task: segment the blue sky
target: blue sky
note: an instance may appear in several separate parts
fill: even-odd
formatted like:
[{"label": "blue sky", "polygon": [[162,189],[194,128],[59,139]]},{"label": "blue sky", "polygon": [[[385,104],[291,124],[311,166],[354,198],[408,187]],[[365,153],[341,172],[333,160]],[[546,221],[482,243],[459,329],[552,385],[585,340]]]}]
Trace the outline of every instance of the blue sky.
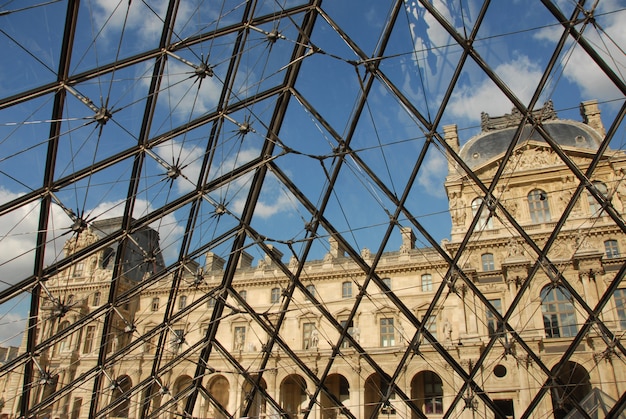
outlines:
[{"label": "blue sky", "polygon": [[[319,16],[310,42],[319,50],[305,56],[295,88],[333,129],[329,130],[299,101],[292,97],[274,152],[275,162],[314,205],[320,201],[335,163],[333,134],[345,139],[351,129],[352,118],[367,72],[354,49],[328,22]],[[80,81],[68,88],[54,179],[62,178],[136,145],[155,61],[148,58],[121,69]],[[436,116],[462,51],[444,28],[419,3],[409,0],[401,11],[379,68],[429,121]],[[493,2],[473,46],[484,61],[525,105],[529,101],[563,30],[543,7],[528,7],[528,1]],[[5,1],[0,4],[0,35],[6,48],[0,67],[0,100],[56,81],[67,2]],[[77,75],[157,47],[167,4],[164,0],[140,2],[89,0],[81,3],[69,75]],[[167,61],[149,135],[153,139],[215,110],[225,80],[235,35],[226,36],[172,52]],[[411,115],[382,80],[377,78],[351,138],[351,147],[389,189],[399,196],[425,140],[425,128]],[[54,96],[52,92],[0,109],[0,203],[10,202],[42,185]],[[207,124],[177,135],[148,150],[134,215],[142,216],[194,190],[212,126]],[[393,206],[355,160],[347,156],[326,216],[356,249],[377,250]],[[132,167],[132,159],[127,159],[53,193],[59,204],[53,207],[46,257],[48,264],[63,257],[62,248],[71,223],[66,210],[84,214],[90,220],[122,215]],[[252,27],[232,86],[230,103],[243,102],[281,82],[287,68],[302,16]],[[623,102],[623,96],[582,49],[569,39],[538,104],[550,99],[561,117],[579,120],[578,105],[583,100],[598,99],[607,126]],[[259,156],[279,96],[273,96],[223,116],[223,128],[213,151],[208,180],[223,175]],[[465,65],[438,127],[457,123],[462,143],[480,132],[480,112],[496,115],[511,112],[512,104],[471,58]],[[290,241],[302,244],[310,214],[270,172],[251,226],[278,244]],[[448,162],[442,150],[432,146],[406,204],[438,241],[450,236],[450,222],[444,185]],[[39,208],[36,201],[0,217],[0,276],[5,286],[31,273]],[[390,9],[389,1],[327,2],[321,8],[368,57],[375,52]],[[252,171],[211,192],[206,198],[206,211],[193,239],[196,246],[234,225],[246,202]],[[622,79],[626,38],[624,1],[600,1],[595,12],[597,26],[585,26],[583,34]],[[175,39],[181,40],[239,22],[246,2],[225,1],[221,4],[196,0],[181,2],[175,27]],[[443,17],[460,33],[470,33],[481,5],[480,1],[433,1]],[[184,207],[152,225],[160,231],[164,255],[169,262],[178,256],[188,208]],[[4,305],[6,329],[21,330],[25,297]],[[260,1],[255,14],[275,13],[300,2]],[[98,108],[110,109],[112,118],[102,127],[93,120]],[[217,219],[210,214],[216,204],[225,204],[231,214]],[[321,258],[328,249],[323,238],[314,247],[312,258]],[[182,171],[174,181],[167,178],[167,165],[178,165]],[[624,149],[623,127],[612,143],[614,149]],[[195,70],[204,61],[212,71],[200,79]],[[559,5],[566,17],[572,13],[572,2],[562,0]],[[395,251],[401,242],[397,231],[386,249]],[[280,33],[275,43],[268,42],[268,33]],[[217,253],[230,250],[227,242]]]}]

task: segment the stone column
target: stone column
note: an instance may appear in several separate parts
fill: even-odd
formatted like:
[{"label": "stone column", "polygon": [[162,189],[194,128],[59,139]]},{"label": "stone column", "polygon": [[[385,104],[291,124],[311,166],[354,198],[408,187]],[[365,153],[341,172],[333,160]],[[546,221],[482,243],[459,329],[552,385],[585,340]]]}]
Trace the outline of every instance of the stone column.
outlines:
[{"label": "stone column", "polygon": [[[455,153],[459,153],[459,140],[458,136],[457,125],[453,124],[454,125],[447,125],[443,127],[444,133],[444,139],[446,142]],[[456,166],[456,162],[448,152],[448,176],[452,175],[457,174]]]}]

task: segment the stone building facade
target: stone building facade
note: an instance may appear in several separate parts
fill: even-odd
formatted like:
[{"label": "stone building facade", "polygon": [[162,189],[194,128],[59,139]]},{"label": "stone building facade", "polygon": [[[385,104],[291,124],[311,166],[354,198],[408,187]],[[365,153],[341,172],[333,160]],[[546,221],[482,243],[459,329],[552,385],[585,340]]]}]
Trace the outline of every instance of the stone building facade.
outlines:
[{"label": "stone building facade", "polygon": [[[561,359],[606,291],[612,294],[599,317],[615,337],[626,331],[626,287],[615,286],[616,273],[623,268],[626,238],[612,216],[623,215],[626,202],[626,155],[607,149],[594,161],[605,133],[595,102],[581,104],[582,122],[559,119],[549,103],[536,114],[541,126],[518,128],[521,116],[514,113],[494,119],[483,113],[481,133],[460,147],[456,126],[444,127],[445,142],[462,157],[462,162],[449,157],[449,172],[445,183],[452,221],[451,237],[441,244],[447,258],[433,248],[417,248],[413,229],[401,227],[402,247],[384,254],[375,271],[383,284],[372,282],[334,237],[329,238],[329,252],[323,259],[307,263],[299,276],[304,286],[290,296],[289,310],[281,310],[291,281],[275,262],[285,256],[272,247],[273,256],[256,261],[243,252],[231,292],[220,290],[225,260],[207,252],[204,267],[191,262],[184,270],[178,294],[170,298],[171,277],[165,275],[157,284],[130,296],[115,310],[109,339],[102,339],[103,322],[93,321],[74,328],[41,353],[39,385],[30,396],[41,403],[54,392],[80,378],[81,385],[42,410],[40,417],[87,419],[93,378],[98,369],[99,345],[105,343],[112,360],[103,366],[111,384],[100,405],[111,403],[107,416],[137,418],[144,411],[159,417],[179,417],[196,370],[194,356],[215,319],[214,308],[220,306],[220,324],[209,359],[204,394],[195,404],[194,416],[203,418],[250,417],[278,417],[279,408],[295,419],[310,411],[309,417],[328,419],[342,416],[342,409],[348,409],[354,417],[419,417],[401,399],[408,396],[426,417],[440,417],[455,403],[454,417],[493,417],[492,406],[507,417],[518,417],[534,402],[536,417],[563,417],[577,406],[610,406],[626,392],[623,363],[605,329],[591,326],[565,363]],[[59,275],[49,287],[54,296],[42,303],[39,338],[42,343],[76,323],[87,313],[101,308],[107,297],[112,270],[108,262],[117,249],[104,249]],[[131,248],[118,294],[164,266],[156,233],[148,228],[134,239],[137,249]],[[543,129],[583,173],[593,163],[592,185],[606,200],[606,206],[587,189],[578,191],[579,179],[536,130]],[[90,227],[65,245],[71,254],[113,226],[114,221]],[[5,390],[2,414],[14,416],[20,398],[8,392],[21,386],[19,374],[14,374]],[[272,327],[280,321],[282,326],[268,363],[260,363]],[[565,387],[534,399],[552,370]],[[480,384],[482,395],[465,386],[459,367]],[[395,375],[396,388],[388,388],[382,375],[367,359],[372,359],[386,374]],[[316,377],[323,377],[328,392],[317,393]],[[374,256],[365,248],[360,254],[367,263]],[[329,357],[336,358],[330,371],[323,371]],[[499,170],[503,173],[495,186],[490,181]],[[399,359],[410,356],[398,372]],[[452,259],[462,272],[449,269]],[[401,301],[406,310],[399,310],[394,299]],[[579,192],[575,205],[567,204]],[[358,297],[360,302],[355,313],[352,309]],[[505,153],[511,158],[501,167]],[[163,325],[164,315],[173,320]],[[517,132],[519,140],[509,147]],[[154,356],[162,357],[155,367]],[[461,390],[462,400],[454,400]]]}]

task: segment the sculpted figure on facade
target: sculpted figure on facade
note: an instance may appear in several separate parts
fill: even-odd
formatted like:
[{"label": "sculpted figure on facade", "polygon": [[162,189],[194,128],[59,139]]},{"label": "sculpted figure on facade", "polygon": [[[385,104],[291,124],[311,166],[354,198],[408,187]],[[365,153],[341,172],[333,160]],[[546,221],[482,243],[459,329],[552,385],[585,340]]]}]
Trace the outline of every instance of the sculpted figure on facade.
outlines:
[{"label": "sculpted figure on facade", "polygon": [[463,225],[465,221],[466,215],[465,206],[464,201],[460,198],[458,193],[454,192],[450,200],[450,210],[453,224],[457,226]]},{"label": "sculpted figure on facade", "polygon": [[64,252],[66,256],[67,256],[94,243],[98,240],[98,236],[96,235],[88,229],[86,229],[70,239],[65,243],[64,248]]},{"label": "sculpted figure on facade", "polygon": [[244,341],[243,331],[239,329],[238,329],[236,333],[235,340],[235,348],[233,348],[237,351],[243,351]]},{"label": "sculpted figure on facade", "polygon": [[443,331],[445,342],[448,345],[452,343],[452,328],[450,323],[448,319],[446,319],[443,327]]},{"label": "sculpted figure on facade", "polygon": [[297,256],[293,255],[290,257],[289,264],[289,268],[292,272],[293,271],[297,268],[298,264]]},{"label": "sculpted figure on facade", "polygon": [[622,178],[617,181],[614,194],[615,199],[612,200],[614,206],[617,211],[621,214],[625,213],[626,207],[626,181]]},{"label": "sculpted figure on facade", "polygon": [[319,341],[319,333],[317,329],[315,328],[314,328],[311,333],[309,340],[309,348],[314,349],[318,347]]},{"label": "sculpted figure on facade", "polygon": [[523,249],[521,245],[516,238],[510,238],[507,244],[507,258],[512,258],[519,257],[523,255]]}]

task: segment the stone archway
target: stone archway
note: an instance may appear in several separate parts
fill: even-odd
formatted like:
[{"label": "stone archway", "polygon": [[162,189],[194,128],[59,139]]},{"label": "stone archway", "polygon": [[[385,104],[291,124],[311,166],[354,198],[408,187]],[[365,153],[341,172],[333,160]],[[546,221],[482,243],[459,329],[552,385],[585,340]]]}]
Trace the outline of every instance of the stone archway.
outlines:
[{"label": "stone archway", "polygon": [[[257,390],[254,395],[254,398],[250,406],[247,416],[251,418],[263,417],[266,413],[266,400],[264,396],[261,392]],[[240,405],[242,410],[245,409],[248,398],[253,388],[253,384],[247,381],[243,384],[243,390],[241,396],[241,401]],[[264,379],[260,379],[259,387],[264,390],[267,390],[267,385]],[[253,377],[253,380],[256,380],[256,377]]]},{"label": "stone archway", "polygon": [[130,390],[132,386],[132,382],[131,378],[127,375],[123,375],[115,380],[115,387],[113,391],[111,403],[120,403],[111,411],[111,417],[122,418],[128,418],[130,411],[130,397],[126,393]]},{"label": "stone archway", "polygon": [[[344,404],[348,401],[350,396],[349,391],[349,382],[342,374],[329,374],[324,383],[325,385],[334,397]],[[331,399],[323,391],[320,398],[321,402],[321,419],[335,419],[342,416],[338,413],[339,409]]]},{"label": "stone archway", "polygon": [[[571,411],[575,408],[575,404],[581,402],[592,390],[589,374],[585,368],[576,362],[570,361],[562,366],[558,376],[560,382],[553,387],[551,394],[554,418],[557,419],[562,419]],[[552,368],[553,373],[557,369],[558,365]]]},{"label": "stone archway", "polygon": [[[443,397],[442,380],[436,373],[426,370],[416,374],[411,381],[411,399],[424,414],[443,414]],[[416,419],[417,415],[412,412],[412,418]]]},{"label": "stone archway", "polygon": [[[223,375],[218,375],[211,378],[208,384],[208,391],[216,402],[220,404],[224,409],[228,409],[228,406],[230,397],[230,386],[228,381]],[[208,401],[206,411],[208,417],[212,417],[216,419],[226,419],[227,416],[209,402]]]},{"label": "stone archway", "polygon": [[282,382],[280,386],[280,403],[283,410],[289,418],[296,418],[300,413],[304,403],[307,399],[306,394],[307,396],[306,390],[307,386],[304,378],[296,374],[293,374],[286,377]]}]

